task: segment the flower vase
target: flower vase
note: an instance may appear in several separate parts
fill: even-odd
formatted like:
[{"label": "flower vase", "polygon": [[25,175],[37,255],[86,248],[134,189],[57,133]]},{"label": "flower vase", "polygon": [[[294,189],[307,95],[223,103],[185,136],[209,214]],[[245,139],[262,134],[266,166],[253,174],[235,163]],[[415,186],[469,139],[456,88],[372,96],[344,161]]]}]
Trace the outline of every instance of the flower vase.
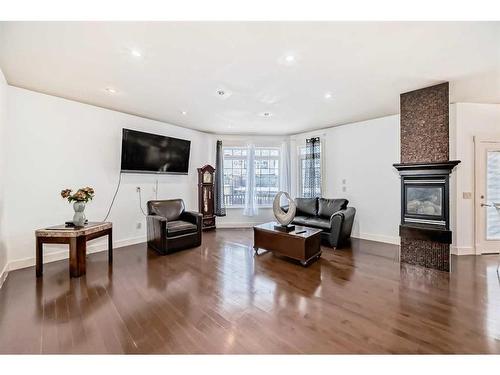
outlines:
[{"label": "flower vase", "polygon": [[73,223],[76,227],[80,227],[84,226],[86,218],[84,212],[86,203],[82,201],[78,201],[73,204],[73,207],[75,212],[73,218]]}]

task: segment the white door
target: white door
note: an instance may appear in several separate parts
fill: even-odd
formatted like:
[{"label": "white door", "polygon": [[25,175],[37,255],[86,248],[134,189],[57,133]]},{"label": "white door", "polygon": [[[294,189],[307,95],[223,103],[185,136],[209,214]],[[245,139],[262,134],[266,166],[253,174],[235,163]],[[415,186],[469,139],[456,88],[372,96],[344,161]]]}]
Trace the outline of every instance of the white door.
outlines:
[{"label": "white door", "polygon": [[482,254],[487,253],[498,253],[500,250],[500,141],[482,140],[475,139],[475,223],[476,253]]}]

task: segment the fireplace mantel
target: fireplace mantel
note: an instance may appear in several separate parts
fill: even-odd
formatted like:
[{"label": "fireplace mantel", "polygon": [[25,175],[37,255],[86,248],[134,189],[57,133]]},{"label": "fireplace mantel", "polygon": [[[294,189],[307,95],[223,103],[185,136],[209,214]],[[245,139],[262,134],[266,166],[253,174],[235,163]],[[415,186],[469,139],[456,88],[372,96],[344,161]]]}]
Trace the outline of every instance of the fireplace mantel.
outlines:
[{"label": "fireplace mantel", "polygon": [[409,175],[432,174],[445,174],[449,175],[455,166],[459,164],[461,160],[450,160],[450,161],[419,163],[397,163],[392,165],[399,171],[400,175]]}]

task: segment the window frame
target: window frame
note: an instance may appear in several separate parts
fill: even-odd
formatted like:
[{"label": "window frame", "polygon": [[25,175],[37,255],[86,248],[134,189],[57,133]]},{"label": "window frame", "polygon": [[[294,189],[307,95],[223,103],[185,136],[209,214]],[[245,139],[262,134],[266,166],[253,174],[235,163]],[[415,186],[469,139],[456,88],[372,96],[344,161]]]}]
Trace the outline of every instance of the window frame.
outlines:
[{"label": "window frame", "polygon": [[[247,148],[242,146],[222,146],[223,160],[223,165],[224,183],[226,178],[226,168],[224,164],[226,160],[242,160],[246,163],[247,155],[235,155],[232,151],[232,155],[226,155],[226,149],[237,150],[241,150],[243,154],[243,150],[247,151]],[[239,208],[244,207],[244,204],[235,204],[231,205],[225,202],[224,203],[226,208]],[[246,181],[245,184],[244,191],[246,195]],[[245,169],[241,168],[242,172],[244,169],[245,171],[247,166],[245,164]],[[225,182],[223,187],[224,191],[226,186]],[[224,197],[228,195],[224,193]],[[235,168],[230,168],[233,169]]]},{"label": "window frame", "polygon": [[[277,151],[277,155],[259,156],[255,155],[255,160],[276,160],[277,162],[277,176],[277,189],[276,194],[280,191],[281,166],[281,148],[278,146],[258,146],[255,150],[270,150]],[[257,204],[258,207],[272,207],[272,201],[264,204]],[[257,180],[257,173],[255,177]]]}]

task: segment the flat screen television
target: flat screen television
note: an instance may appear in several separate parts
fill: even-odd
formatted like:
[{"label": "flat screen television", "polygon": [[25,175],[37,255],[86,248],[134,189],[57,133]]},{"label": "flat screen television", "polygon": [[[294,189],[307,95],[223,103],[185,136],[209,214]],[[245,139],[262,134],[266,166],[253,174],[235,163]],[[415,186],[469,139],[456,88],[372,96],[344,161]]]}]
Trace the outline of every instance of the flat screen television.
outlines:
[{"label": "flat screen television", "polygon": [[166,174],[188,174],[190,150],[190,141],[181,139],[153,134],[127,129],[123,129],[122,142],[121,171],[127,173],[143,173]]}]

